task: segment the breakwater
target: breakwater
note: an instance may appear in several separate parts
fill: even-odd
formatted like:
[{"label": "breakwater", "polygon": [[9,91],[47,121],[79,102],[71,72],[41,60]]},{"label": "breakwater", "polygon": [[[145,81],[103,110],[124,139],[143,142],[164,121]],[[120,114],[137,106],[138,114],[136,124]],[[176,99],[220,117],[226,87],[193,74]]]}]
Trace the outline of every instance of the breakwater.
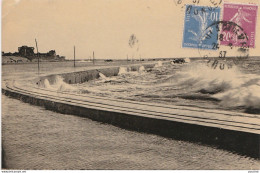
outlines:
[{"label": "breakwater", "polygon": [[[63,113],[76,115],[90,118],[94,120],[99,121],[128,129],[145,132],[152,133],[177,139],[203,143],[208,144],[242,154],[248,155],[252,157],[259,158],[259,125],[257,116],[245,114],[222,111],[205,110],[201,109],[178,106],[167,106],[158,104],[146,103],[90,96],[89,97],[65,92],[54,92],[46,89],[38,88],[26,88],[18,83],[10,83],[2,90],[5,94],[29,103],[45,107],[47,109]],[[61,75],[66,83],[79,83],[98,78],[100,72],[108,76],[113,76],[117,75],[119,71],[119,67],[110,68],[62,74]],[[54,82],[56,74],[37,79],[38,84],[47,79],[50,83]],[[136,70],[141,66],[133,66],[131,70]],[[149,67],[144,65],[145,69]],[[153,65],[149,65],[151,68]]]},{"label": "breakwater", "polygon": [[[104,68],[91,70],[75,72],[60,74],[58,75],[61,76],[63,78],[65,83],[72,84],[83,83],[87,81],[99,78],[99,74],[101,73],[105,75],[106,77],[117,76],[119,72],[120,68],[121,67],[111,67],[109,68]],[[55,82],[57,75],[50,75],[42,77],[41,77],[38,82],[38,84],[42,83],[46,78],[48,80],[50,84],[53,84]],[[129,66],[130,70],[133,71],[138,71],[140,67],[149,68],[155,67],[154,66],[154,64],[144,64],[142,65],[137,65]]]}]

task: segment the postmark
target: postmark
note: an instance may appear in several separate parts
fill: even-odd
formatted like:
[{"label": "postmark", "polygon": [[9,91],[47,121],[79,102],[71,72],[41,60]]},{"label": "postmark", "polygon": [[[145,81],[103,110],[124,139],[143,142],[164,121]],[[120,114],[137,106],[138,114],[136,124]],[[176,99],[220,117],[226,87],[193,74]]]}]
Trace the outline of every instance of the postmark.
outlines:
[{"label": "postmark", "polygon": [[221,4],[222,6],[223,0],[173,0],[176,6],[181,6],[179,7],[184,8],[186,4],[192,4],[197,5],[205,3],[209,4],[210,7],[219,7]]},{"label": "postmark", "polygon": [[212,49],[212,44],[218,41],[216,37],[211,37],[207,39],[207,42],[201,42],[201,38],[206,38],[209,31],[212,35],[218,35],[218,30],[214,27],[207,27],[214,23],[218,21],[219,21],[220,13],[220,8],[215,8],[204,6],[186,5],[185,12],[183,39],[182,46],[184,48],[195,48]]},{"label": "postmark", "polygon": [[[255,48],[256,21],[257,11],[257,5],[249,4],[241,4],[225,3],[221,0],[209,0],[211,6],[197,6],[200,4],[204,4],[199,0],[188,0],[191,4],[186,6],[187,1],[179,0],[175,0],[175,4],[178,6],[183,6],[185,11],[182,48],[198,48],[200,55],[209,61],[207,65],[224,70],[240,63],[245,59],[249,57],[250,48]],[[220,21],[221,11],[220,6],[222,6],[226,9],[223,9],[222,19]]]},{"label": "postmark", "polygon": [[[232,22],[243,28],[242,32],[238,27],[236,32],[241,33],[243,32],[247,34],[249,44],[247,45],[251,48],[255,48],[255,42],[256,26],[257,12],[258,6],[250,4],[241,4],[225,3],[223,9],[223,21],[227,21]],[[235,32],[225,32],[225,28],[222,28],[222,39],[220,42],[221,45],[229,45],[230,39],[235,39],[237,40],[233,40],[233,46],[240,46],[241,37],[245,36],[241,35],[239,40],[239,37],[234,37]]]},{"label": "postmark", "polygon": [[[249,47],[250,41],[247,34],[243,28],[237,24],[233,22],[229,21],[217,21],[208,26],[207,28],[216,28],[219,34],[215,34],[209,31],[206,32],[206,37],[202,37],[199,44],[198,48],[200,55],[201,56],[207,59],[208,59],[208,61],[207,65],[211,65],[210,66],[215,69],[218,68],[222,70],[232,68],[232,66],[236,65],[244,59],[249,57]],[[212,43],[211,48],[212,51],[203,51],[203,45],[208,43],[212,37],[216,39],[216,40],[217,41]],[[224,39],[225,34],[222,33],[227,33],[230,37],[227,42],[226,44],[222,45],[220,44]]]},{"label": "postmark", "polygon": [[[237,4],[225,3],[223,11],[223,20],[215,22],[209,25],[207,29],[213,27],[217,29],[217,34],[207,31],[206,36],[201,38],[199,45],[199,49],[200,55],[209,60],[207,65],[208,65],[215,69],[218,68],[222,70],[226,69],[243,62],[243,60],[249,57],[250,48],[255,48],[255,41],[256,23],[257,9],[257,5],[249,4]],[[208,52],[203,52],[203,46],[209,42],[212,37],[216,38],[217,42],[212,43],[212,51]]]}]

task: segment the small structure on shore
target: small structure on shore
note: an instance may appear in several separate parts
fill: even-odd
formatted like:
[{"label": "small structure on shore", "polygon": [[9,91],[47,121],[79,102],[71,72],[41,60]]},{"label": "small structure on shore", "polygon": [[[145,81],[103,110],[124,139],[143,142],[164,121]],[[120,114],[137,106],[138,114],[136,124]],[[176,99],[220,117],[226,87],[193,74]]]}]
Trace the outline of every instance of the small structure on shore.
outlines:
[{"label": "small structure on shore", "polygon": [[185,59],[183,58],[177,58],[175,59],[174,59],[170,62],[173,64],[178,63],[176,64],[181,64],[185,63]]}]

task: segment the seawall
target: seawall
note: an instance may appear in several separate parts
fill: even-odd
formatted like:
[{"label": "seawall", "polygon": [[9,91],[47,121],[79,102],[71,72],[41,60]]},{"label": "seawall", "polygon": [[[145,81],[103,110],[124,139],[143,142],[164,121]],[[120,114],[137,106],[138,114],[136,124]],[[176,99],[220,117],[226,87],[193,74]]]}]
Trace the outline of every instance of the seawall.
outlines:
[{"label": "seawall", "polygon": [[[106,77],[117,76],[119,72],[120,67],[112,67],[108,68],[104,68],[91,70],[75,72],[61,74],[58,76],[60,76],[65,80],[63,81],[69,84],[83,83],[87,81],[99,78],[99,73],[101,73],[105,75]],[[154,67],[155,64],[143,64],[139,65],[125,66],[127,68],[132,71],[138,71],[141,66],[144,66],[145,69]],[[48,79],[51,85],[55,80],[57,75],[48,75],[50,76],[45,76],[40,78],[39,81],[40,82],[45,81],[43,80]]]},{"label": "seawall", "polygon": [[[63,92],[55,92],[44,89],[32,89],[24,87],[18,83],[8,83],[2,90],[5,95],[21,100],[27,103],[44,107],[47,109],[66,114],[71,114],[89,118],[96,121],[107,123],[123,128],[143,132],[156,134],[178,140],[182,140],[194,142],[212,146],[256,158],[260,158],[260,129],[259,116],[223,111],[208,110],[178,106],[167,106],[159,104],[146,103],[131,101],[101,97],[89,96],[84,97],[80,95]],[[117,75],[119,71],[119,67],[108,68],[71,73],[61,74],[65,82],[73,84],[88,81],[99,77],[99,71],[109,77]],[[48,79],[50,83],[54,82],[56,75],[52,75],[39,78],[39,82]],[[140,65],[131,66],[131,70],[138,70]],[[145,68],[153,67],[155,65],[144,65]]]}]

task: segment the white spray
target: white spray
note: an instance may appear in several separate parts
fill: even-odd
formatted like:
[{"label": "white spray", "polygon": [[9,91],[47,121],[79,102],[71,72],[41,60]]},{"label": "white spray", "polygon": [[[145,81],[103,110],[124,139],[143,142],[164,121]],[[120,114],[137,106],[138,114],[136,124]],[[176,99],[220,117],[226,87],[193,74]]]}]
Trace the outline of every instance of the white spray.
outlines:
[{"label": "white spray", "polygon": [[38,84],[38,86],[48,89],[59,91],[72,90],[76,89],[72,86],[64,82],[64,79],[60,76],[56,76],[54,80],[53,84],[50,84],[49,80],[48,79],[44,79],[43,83]]},{"label": "white spray", "polygon": [[190,58],[185,58],[185,62],[188,63],[190,63]]},{"label": "white spray", "polygon": [[127,73],[128,72],[128,68],[126,67],[121,67],[120,66],[118,75]]},{"label": "white spray", "polygon": [[162,61],[158,61],[156,65],[155,63],[155,67],[159,67],[163,66],[163,65]]},{"label": "white spray", "polygon": [[141,73],[146,72],[145,67],[144,66],[140,66],[138,72]]}]

